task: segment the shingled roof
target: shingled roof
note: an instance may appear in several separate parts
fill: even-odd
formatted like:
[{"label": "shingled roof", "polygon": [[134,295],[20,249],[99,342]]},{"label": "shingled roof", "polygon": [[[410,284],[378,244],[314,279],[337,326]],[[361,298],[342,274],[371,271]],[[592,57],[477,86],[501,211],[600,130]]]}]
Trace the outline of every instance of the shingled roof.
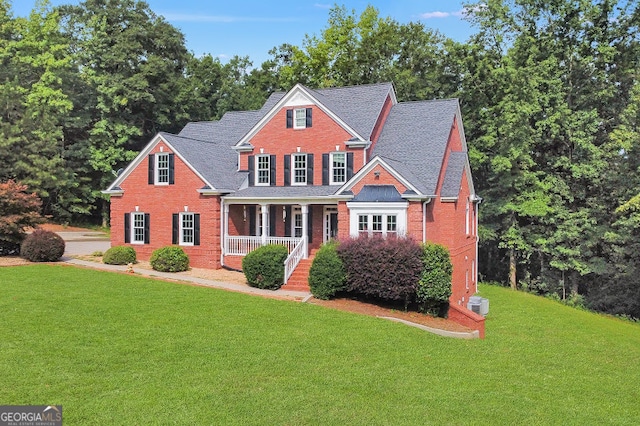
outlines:
[{"label": "shingled roof", "polygon": [[444,179],[441,191],[441,197],[446,198],[454,198],[458,196],[463,171],[468,161],[467,154],[466,152],[451,152],[448,161]]},{"label": "shingled roof", "polygon": [[373,149],[372,156],[379,156],[399,167],[398,171],[425,195],[435,195],[437,183],[452,125],[458,110],[458,99],[448,99],[446,100],[422,101],[399,103],[393,106],[382,131],[379,139]]}]

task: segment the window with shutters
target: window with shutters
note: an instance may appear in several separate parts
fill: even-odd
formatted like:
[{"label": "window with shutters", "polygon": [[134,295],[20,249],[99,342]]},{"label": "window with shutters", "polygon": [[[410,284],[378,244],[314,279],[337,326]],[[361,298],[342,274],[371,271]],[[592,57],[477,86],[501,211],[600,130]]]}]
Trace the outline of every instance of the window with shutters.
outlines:
[{"label": "window with shutters", "polygon": [[256,185],[270,185],[270,155],[256,155]]},{"label": "window with shutters", "polygon": [[136,212],[131,214],[131,244],[145,244],[145,214],[143,213]]},{"label": "window with shutters", "polygon": [[330,184],[341,184],[346,182],[346,172],[347,168],[346,153],[342,152],[336,152],[330,154]]},{"label": "window with shutters", "polygon": [[307,182],[307,154],[293,154],[292,183],[294,185],[305,185]]}]

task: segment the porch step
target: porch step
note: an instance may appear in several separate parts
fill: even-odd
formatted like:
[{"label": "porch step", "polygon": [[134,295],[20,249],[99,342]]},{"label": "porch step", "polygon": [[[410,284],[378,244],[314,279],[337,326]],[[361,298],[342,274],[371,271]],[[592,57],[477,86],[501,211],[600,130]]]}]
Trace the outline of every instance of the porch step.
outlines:
[{"label": "porch step", "polygon": [[310,291],[308,283],[308,277],[310,268],[313,261],[313,256],[316,252],[312,251],[312,255],[307,259],[302,259],[285,285],[280,288],[284,290],[299,291]]}]

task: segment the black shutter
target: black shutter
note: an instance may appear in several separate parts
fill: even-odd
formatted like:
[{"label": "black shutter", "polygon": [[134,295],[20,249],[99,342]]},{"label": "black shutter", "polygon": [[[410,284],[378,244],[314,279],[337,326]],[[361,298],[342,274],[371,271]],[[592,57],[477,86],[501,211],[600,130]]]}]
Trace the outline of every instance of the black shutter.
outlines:
[{"label": "black shutter", "polygon": [[291,229],[292,217],[291,218],[292,213],[292,209],[290,205],[288,205],[284,207],[285,211],[285,219],[284,223],[285,229],[285,237],[291,237],[292,235]]},{"label": "black shutter", "polygon": [[276,156],[274,155],[270,155],[270,186],[275,186],[276,184]]},{"label": "black shutter", "polygon": [[312,154],[307,154],[307,185],[313,185],[314,181],[313,182],[314,162],[314,155]]},{"label": "black shutter", "polygon": [[200,243],[200,214],[194,214],[194,245],[199,247]]},{"label": "black shutter", "polygon": [[329,165],[330,155],[328,154],[322,154],[322,185],[329,185]]},{"label": "black shutter", "polygon": [[155,176],[154,169],[155,163],[154,154],[150,154],[148,157],[148,184],[152,185],[153,184],[155,183]]},{"label": "black shutter", "polygon": [[150,243],[150,214],[145,212],[144,217],[144,241],[145,245]]},{"label": "black shutter", "polygon": [[169,184],[174,184],[174,166],[175,158],[174,160],[175,154],[171,153],[168,155],[169,163]]},{"label": "black shutter", "polygon": [[253,205],[252,206],[248,206],[249,222],[249,235],[252,236],[256,236],[256,214],[257,206]]},{"label": "black shutter", "polygon": [[292,128],[293,126],[293,111],[292,109],[288,109],[287,111],[286,109],[286,128]]},{"label": "black shutter", "polygon": [[276,205],[270,205],[269,214],[269,236],[275,236],[276,232],[277,207]]},{"label": "black shutter", "polygon": [[130,243],[130,214],[125,212],[124,217],[124,242],[126,243]]},{"label": "black shutter", "polygon": [[306,108],[306,126],[307,128],[311,128],[312,126],[312,108]]},{"label": "black shutter", "polygon": [[284,185],[286,186],[290,186],[291,180],[291,171],[290,167],[291,159],[291,155],[285,155],[284,158]]},{"label": "black shutter", "polygon": [[175,213],[172,216],[172,244],[179,244],[179,214]]},{"label": "black shutter", "polygon": [[249,186],[254,186],[255,179],[254,166],[254,156],[252,155],[248,157],[248,169],[249,173],[248,177],[249,181]]},{"label": "black shutter", "polygon": [[307,229],[308,243],[311,244],[312,242],[312,238],[313,234],[312,230],[313,216],[312,214],[313,210],[313,206],[309,205],[311,206],[308,206],[308,220]]},{"label": "black shutter", "polygon": [[348,152],[350,153],[347,153],[347,174],[346,178],[347,180],[351,179],[352,176],[353,178],[354,165],[353,167],[354,159],[354,155],[352,152]]}]

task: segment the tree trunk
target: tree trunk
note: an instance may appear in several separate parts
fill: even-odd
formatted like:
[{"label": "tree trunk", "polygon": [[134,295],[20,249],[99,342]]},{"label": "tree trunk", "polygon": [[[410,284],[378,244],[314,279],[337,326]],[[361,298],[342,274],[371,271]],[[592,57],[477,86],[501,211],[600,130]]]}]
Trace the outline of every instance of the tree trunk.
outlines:
[{"label": "tree trunk", "polygon": [[513,290],[517,289],[516,266],[516,258],[515,251],[512,247],[509,250],[509,276],[510,286]]}]

